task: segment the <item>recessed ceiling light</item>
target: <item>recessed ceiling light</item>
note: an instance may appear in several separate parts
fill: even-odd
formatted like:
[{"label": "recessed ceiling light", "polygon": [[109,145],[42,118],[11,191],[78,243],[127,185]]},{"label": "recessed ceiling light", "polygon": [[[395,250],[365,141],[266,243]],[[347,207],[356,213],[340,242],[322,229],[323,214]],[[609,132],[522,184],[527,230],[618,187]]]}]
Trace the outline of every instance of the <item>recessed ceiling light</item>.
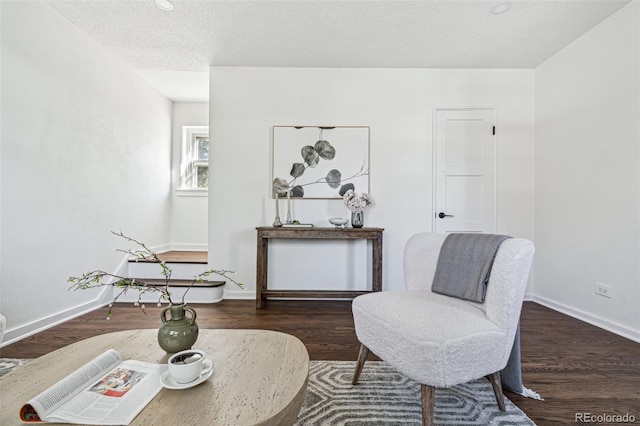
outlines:
[{"label": "recessed ceiling light", "polygon": [[160,9],[166,11],[170,11],[174,10],[174,5],[168,0],[155,0],[155,5]]},{"label": "recessed ceiling light", "polygon": [[497,15],[505,13],[510,10],[511,6],[511,2],[502,2],[493,6],[490,11],[492,14]]}]

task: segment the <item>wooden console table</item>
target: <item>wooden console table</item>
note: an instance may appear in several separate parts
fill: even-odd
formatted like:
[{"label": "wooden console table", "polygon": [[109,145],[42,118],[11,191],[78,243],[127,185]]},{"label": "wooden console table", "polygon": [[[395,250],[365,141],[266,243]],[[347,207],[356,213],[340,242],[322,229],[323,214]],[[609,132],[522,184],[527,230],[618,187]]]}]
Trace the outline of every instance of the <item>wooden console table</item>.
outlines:
[{"label": "wooden console table", "polygon": [[[382,290],[382,266],[383,228],[322,228],[318,227],[306,228],[257,227],[257,271],[256,308],[260,310],[268,297],[295,298],[353,298],[359,295]],[[268,277],[268,248],[270,239],[343,239],[348,240],[363,239],[372,241],[372,290],[363,291],[341,290],[269,290],[267,285]]]}]

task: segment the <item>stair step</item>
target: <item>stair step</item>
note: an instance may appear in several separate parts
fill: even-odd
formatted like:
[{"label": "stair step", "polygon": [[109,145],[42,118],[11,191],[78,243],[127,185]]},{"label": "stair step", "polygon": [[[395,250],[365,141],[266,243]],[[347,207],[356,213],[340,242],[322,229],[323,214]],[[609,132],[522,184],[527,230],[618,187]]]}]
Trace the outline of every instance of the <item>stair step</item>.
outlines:
[{"label": "stair step", "polygon": [[[172,272],[171,279],[192,281],[195,276],[204,272],[210,269],[208,264],[202,263],[166,263],[166,265]],[[160,280],[164,280],[165,278],[162,274],[162,269],[157,263],[151,262],[132,262],[128,264],[128,276],[134,278],[143,278]],[[216,275],[211,276],[207,278],[213,280],[222,278]]]},{"label": "stair step", "polygon": [[[173,250],[156,254],[161,261],[165,262],[172,272],[169,282],[169,290],[173,297],[179,298],[187,291],[185,302],[192,303],[216,303],[222,300],[225,281],[215,280],[208,280],[193,283],[193,277],[208,270],[208,251],[183,251]],[[150,286],[165,287],[165,280],[161,273],[162,269],[155,260],[149,258],[143,259],[129,259],[128,276],[144,282]],[[119,300],[125,302],[137,302],[139,296],[136,291],[122,295]],[[153,292],[149,294],[144,294],[141,302],[149,303],[157,300],[157,293]]]},{"label": "stair step", "polygon": [[[187,279],[171,279],[169,282],[169,291],[175,303],[179,301],[184,297],[185,303],[219,303],[223,298],[225,281],[205,281],[201,283],[196,282],[190,289],[188,288],[192,281]],[[129,291],[118,298],[118,302],[133,302],[154,303],[158,303],[158,292],[148,292],[142,295],[139,301],[140,294],[136,291]],[[138,278],[147,284],[162,288],[165,284],[164,279],[148,279]]]},{"label": "stair step", "polygon": [[[193,287],[208,288],[214,287],[218,287],[224,285],[227,281],[206,280],[202,282],[197,282],[193,283]],[[192,284],[193,280],[185,279],[169,279],[169,287],[188,287]],[[155,279],[137,278],[135,279],[146,283],[148,286],[161,287],[165,285],[165,279]]]},{"label": "stair step", "polygon": [[[204,264],[208,263],[208,251],[180,251],[174,250],[161,253],[156,253],[159,259],[167,263],[183,263]],[[153,259],[148,258],[142,259],[130,258],[129,263],[156,263]]]}]

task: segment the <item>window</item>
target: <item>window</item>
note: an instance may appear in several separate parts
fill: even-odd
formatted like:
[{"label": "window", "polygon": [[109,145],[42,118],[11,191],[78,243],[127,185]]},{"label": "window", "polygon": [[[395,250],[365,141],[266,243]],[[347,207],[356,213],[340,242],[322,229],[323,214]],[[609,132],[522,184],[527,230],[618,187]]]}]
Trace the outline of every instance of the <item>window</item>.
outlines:
[{"label": "window", "polygon": [[204,189],[208,188],[209,172],[209,135],[207,126],[183,126],[183,133],[181,171],[181,189]]}]

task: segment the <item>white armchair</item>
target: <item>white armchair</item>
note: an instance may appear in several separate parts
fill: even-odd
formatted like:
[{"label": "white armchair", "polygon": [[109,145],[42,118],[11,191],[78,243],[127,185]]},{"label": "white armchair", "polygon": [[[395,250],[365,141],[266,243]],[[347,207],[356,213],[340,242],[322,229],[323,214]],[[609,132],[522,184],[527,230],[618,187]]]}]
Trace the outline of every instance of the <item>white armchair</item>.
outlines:
[{"label": "white armchair", "polygon": [[369,293],[355,298],[352,306],[356,333],[361,345],[352,384],[357,384],[369,350],[403,374],[421,384],[423,425],[433,425],[435,388],[453,386],[483,377],[490,379],[500,409],[505,411],[499,372],[506,366],[514,340],[534,252],[534,246],[530,241],[518,238],[506,239],[499,247],[492,268],[484,303],[477,303],[431,292],[431,285],[434,277],[440,251],[446,235],[421,233],[411,237],[405,246],[404,257],[404,268],[406,291]]}]

